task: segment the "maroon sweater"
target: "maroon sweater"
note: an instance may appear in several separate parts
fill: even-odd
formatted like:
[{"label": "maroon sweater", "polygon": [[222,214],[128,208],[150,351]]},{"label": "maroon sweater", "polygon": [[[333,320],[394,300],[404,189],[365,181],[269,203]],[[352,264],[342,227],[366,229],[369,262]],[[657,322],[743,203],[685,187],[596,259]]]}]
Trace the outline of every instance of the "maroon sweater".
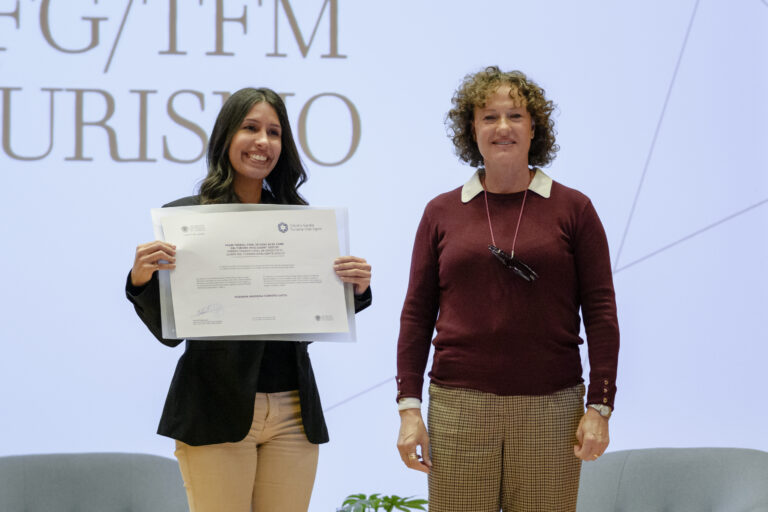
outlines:
[{"label": "maroon sweater", "polygon": [[[420,397],[431,341],[435,348],[430,376],[433,383],[453,387],[468,388],[500,395],[545,395],[583,382],[579,349],[580,309],[584,317],[591,371],[587,403],[614,405],[619,333],[608,247],[604,230],[591,201],[581,193],[553,181],[548,199],[549,178],[539,170],[527,195],[514,254],[539,274],[537,281],[528,283],[503,266],[488,250],[491,239],[482,192],[462,203],[462,187],[440,195],[428,203],[416,234],[408,289],[402,312],[397,357],[398,398]],[[523,197],[523,193],[487,194],[496,245],[509,253]]]}]

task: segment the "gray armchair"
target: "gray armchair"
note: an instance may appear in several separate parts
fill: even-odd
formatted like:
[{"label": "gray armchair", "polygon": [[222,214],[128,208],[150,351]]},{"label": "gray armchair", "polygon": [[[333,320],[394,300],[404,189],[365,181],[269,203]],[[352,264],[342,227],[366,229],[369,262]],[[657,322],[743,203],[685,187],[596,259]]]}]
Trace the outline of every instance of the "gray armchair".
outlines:
[{"label": "gray armchair", "polygon": [[186,496],[178,465],[174,460],[152,455],[117,453],[55,454],[12,456],[0,457],[0,512],[188,512]]},{"label": "gray armchair", "polygon": [[654,512],[658,511],[691,512],[768,512],[768,453],[756,450],[727,448],[660,448],[619,451],[604,454],[598,461],[583,463],[577,512]]}]

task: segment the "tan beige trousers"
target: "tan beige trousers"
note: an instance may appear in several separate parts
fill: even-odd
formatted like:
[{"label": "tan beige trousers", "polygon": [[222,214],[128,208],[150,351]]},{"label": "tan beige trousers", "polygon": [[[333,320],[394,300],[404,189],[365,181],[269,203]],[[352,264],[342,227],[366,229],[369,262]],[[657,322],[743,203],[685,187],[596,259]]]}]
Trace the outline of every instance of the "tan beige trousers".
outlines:
[{"label": "tan beige trousers", "polygon": [[317,467],[318,446],[309,442],[305,435],[301,419],[298,391],[256,394],[253,423],[246,437],[240,442],[193,446],[177,441],[175,454],[179,463],[187,494],[191,512],[307,512]]},{"label": "tan beige trousers", "polygon": [[429,478],[429,512],[530,512],[575,512],[578,491],[581,462],[572,452],[576,442],[575,433],[584,410],[583,399],[585,388],[582,384],[544,396],[500,396],[475,390],[452,388],[431,384],[428,418],[431,456],[433,465]]}]

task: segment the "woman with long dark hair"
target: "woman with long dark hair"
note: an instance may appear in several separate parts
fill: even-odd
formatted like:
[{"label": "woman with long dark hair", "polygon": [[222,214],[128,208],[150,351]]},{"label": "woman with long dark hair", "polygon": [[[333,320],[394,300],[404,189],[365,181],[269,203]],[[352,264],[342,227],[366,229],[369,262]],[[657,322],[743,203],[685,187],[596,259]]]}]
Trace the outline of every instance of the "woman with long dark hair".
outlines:
[{"label": "woman with long dark hair", "polygon": [[[186,340],[186,347],[177,365],[157,433],[176,439],[176,452],[192,512],[228,511],[235,512],[307,511],[317,465],[318,445],[329,440],[306,342],[207,340]],[[200,187],[199,195],[182,198],[165,205],[169,207],[204,204],[237,203],[308,204],[296,190],[307,178],[293,138],[284,103],[273,90],[246,88],[235,92],[222,106],[210,138],[207,156],[208,172]],[[126,282],[126,294],[143,322],[161,343],[173,347],[185,340],[162,337],[157,271],[175,269],[175,246],[160,240],[137,246],[134,264]],[[346,255],[333,261],[335,272],[343,282],[354,284],[356,312],[371,304],[371,267],[364,259]]]}]

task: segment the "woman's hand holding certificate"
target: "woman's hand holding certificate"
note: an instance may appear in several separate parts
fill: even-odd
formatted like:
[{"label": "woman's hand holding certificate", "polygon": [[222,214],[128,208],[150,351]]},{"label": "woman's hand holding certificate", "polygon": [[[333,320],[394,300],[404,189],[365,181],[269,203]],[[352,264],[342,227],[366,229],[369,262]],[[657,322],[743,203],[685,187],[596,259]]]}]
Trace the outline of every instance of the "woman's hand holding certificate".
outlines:
[{"label": "woman's hand holding certificate", "polygon": [[142,286],[148,282],[156,270],[171,270],[175,268],[175,259],[176,249],[174,245],[156,239],[155,241],[139,245],[136,250],[134,265],[131,271],[131,283],[137,287]]}]

